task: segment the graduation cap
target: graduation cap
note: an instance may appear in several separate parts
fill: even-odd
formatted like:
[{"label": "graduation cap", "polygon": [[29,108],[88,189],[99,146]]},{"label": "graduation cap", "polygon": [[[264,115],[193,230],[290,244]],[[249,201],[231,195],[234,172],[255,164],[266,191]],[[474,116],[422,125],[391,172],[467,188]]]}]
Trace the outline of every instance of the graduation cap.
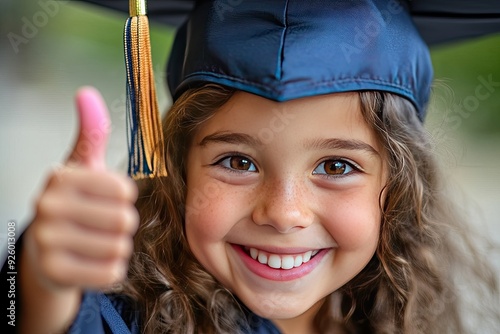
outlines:
[{"label": "graduation cap", "polygon": [[[189,88],[209,82],[220,84],[278,101],[283,101],[308,96],[338,92],[369,90],[385,91],[401,95],[413,103],[420,119],[424,120],[432,79],[432,67],[428,46],[482,35],[500,31],[500,3],[484,0],[469,1],[429,0],[402,1],[394,0],[351,0],[347,1],[317,0],[310,1],[294,0],[252,0],[184,1],[150,0],[148,14],[149,18],[178,27],[167,69],[167,80],[174,100]],[[136,178],[166,174],[164,165],[161,161],[162,148],[156,145],[162,139],[153,86],[152,72],[143,69],[150,68],[149,42],[145,37],[147,22],[142,18],[135,23],[133,17],[143,17],[146,13],[144,0],[85,0],[90,2],[121,10],[130,9],[131,16],[126,25],[125,33],[129,102],[131,107],[129,124],[132,130],[129,173]]]},{"label": "graduation cap", "polygon": [[[407,6],[415,24],[426,43],[430,46],[477,37],[500,32],[500,1],[490,0],[401,0],[402,5]],[[148,15],[150,19],[173,27],[178,27],[187,19],[197,0],[148,0]],[[128,8],[128,0],[84,0],[88,2],[93,3],[113,9],[126,12]],[[245,0],[220,0],[219,4],[220,8],[229,12]]]}]

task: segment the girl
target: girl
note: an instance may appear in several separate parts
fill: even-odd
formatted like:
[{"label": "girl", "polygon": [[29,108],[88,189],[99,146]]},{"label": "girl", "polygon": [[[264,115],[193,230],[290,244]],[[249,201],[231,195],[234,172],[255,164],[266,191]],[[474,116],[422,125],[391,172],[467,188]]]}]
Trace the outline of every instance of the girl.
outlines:
[{"label": "girl", "polygon": [[491,331],[498,322],[498,291],[496,278],[474,247],[462,218],[447,200],[429,142],[422,125],[432,72],[428,53],[404,8],[385,1],[329,2],[313,1],[304,6],[298,1],[270,1],[263,10],[258,2],[243,2],[222,15],[216,2],[201,1],[177,36],[169,68],[169,82],[175,102],[163,121],[168,177],[140,180],[138,194],[130,181],[104,168],[104,135],[108,130],[103,103],[93,89],[81,90],[77,99],[81,120],[80,135],[65,169],[52,175],[38,201],[36,217],[24,235],[21,262],[21,331],[28,333],[78,332],[104,333],[463,333],[469,329],[463,311],[461,282],[471,283],[471,288],[493,302],[478,309],[478,314],[491,322]]}]

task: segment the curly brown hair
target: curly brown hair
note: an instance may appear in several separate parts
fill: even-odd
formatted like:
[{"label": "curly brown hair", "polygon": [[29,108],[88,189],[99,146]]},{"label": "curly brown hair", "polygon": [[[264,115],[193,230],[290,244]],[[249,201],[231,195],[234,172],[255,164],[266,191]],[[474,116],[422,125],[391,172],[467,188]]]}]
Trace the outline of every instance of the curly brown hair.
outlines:
[{"label": "curly brown hair", "polygon": [[[364,119],[375,131],[377,138],[385,149],[389,173],[388,182],[380,195],[380,209],[383,217],[377,251],[369,263],[358,275],[328,298],[316,317],[316,326],[321,333],[467,333],[461,301],[462,291],[459,284],[466,279],[480,296],[490,298],[490,303],[484,302],[480,308],[476,308],[478,316],[488,319],[493,326],[500,324],[497,278],[476,248],[462,217],[448,199],[427,134],[412,104],[403,98],[390,93],[363,91],[358,93]],[[243,305],[200,265],[190,250],[184,231],[186,184],[186,155],[196,129],[232,97],[234,90],[212,84],[186,91],[174,104],[166,115],[163,124],[165,140],[168,177],[143,180],[139,182],[140,194],[137,204],[141,217],[141,224],[135,238],[135,251],[131,261],[128,279],[124,286],[124,292],[137,302],[144,333],[234,333],[248,324]],[[466,278],[458,282],[456,275]]]}]

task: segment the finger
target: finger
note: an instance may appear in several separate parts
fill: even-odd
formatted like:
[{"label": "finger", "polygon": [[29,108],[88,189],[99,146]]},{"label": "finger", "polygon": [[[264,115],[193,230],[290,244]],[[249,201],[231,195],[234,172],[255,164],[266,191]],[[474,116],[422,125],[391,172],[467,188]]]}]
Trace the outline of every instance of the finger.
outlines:
[{"label": "finger", "polygon": [[[112,200],[104,200],[96,201],[89,198],[76,196],[70,194],[64,198],[48,193],[39,200],[37,207],[37,214],[36,218],[38,222],[37,226],[51,226],[49,223],[64,231],[64,227],[59,226],[59,222],[63,221],[68,224],[72,224],[79,225],[81,229],[86,229],[98,231],[105,233],[123,233],[134,234],[138,228],[139,216],[136,209],[132,203],[123,202],[119,202]],[[52,232],[54,228],[44,228]]]},{"label": "finger", "polygon": [[128,206],[124,205],[114,205],[110,203],[98,205],[86,203],[82,203],[72,212],[67,211],[65,215],[75,220],[83,228],[105,232],[113,234],[118,234],[127,233],[131,235],[135,233],[138,227],[139,220],[139,216],[136,209],[132,205]]},{"label": "finger", "polygon": [[105,169],[105,158],[107,138],[110,131],[110,122],[107,108],[101,95],[95,88],[89,87],[83,87],[76,93],[76,102],[80,125],[78,137],[71,153],[68,159],[68,164],[73,165],[83,165],[90,168],[97,169]]},{"label": "finger", "polygon": [[56,228],[55,226],[51,232],[44,230],[37,231],[38,233],[35,237],[38,242],[40,252],[54,253],[58,251],[63,252],[67,252],[83,259],[94,260],[117,260],[121,259],[126,260],[131,256],[133,249],[133,238],[131,233],[102,233],[101,231],[82,228],[77,224],[72,224],[65,221],[59,221]]},{"label": "finger", "polygon": [[128,265],[128,260],[124,259],[102,260],[96,260],[87,258],[83,258],[74,254],[67,252],[54,252],[53,256],[47,256],[43,258],[41,265],[41,269],[52,285],[63,287],[71,287],[78,286],[84,288],[101,288],[123,281],[126,276]]},{"label": "finger", "polygon": [[84,195],[95,196],[97,200],[102,198],[107,199],[113,199],[119,201],[124,201],[135,202],[138,194],[137,185],[129,177],[114,172],[102,171],[95,171],[84,168],[63,166],[54,171],[47,184],[47,189],[66,189],[70,192],[76,192]]}]

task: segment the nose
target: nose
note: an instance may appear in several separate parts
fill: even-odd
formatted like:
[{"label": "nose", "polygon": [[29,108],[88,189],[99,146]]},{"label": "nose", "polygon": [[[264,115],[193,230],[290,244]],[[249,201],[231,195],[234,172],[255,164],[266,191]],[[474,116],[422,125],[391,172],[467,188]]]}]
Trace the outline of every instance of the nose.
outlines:
[{"label": "nose", "polygon": [[253,221],[258,225],[268,225],[274,227],[279,233],[290,233],[299,229],[305,228],[312,224],[314,220],[314,214],[308,204],[308,200],[309,196],[307,187],[296,179],[288,178],[284,179],[277,179],[269,180],[263,184],[255,207],[252,214]]}]

